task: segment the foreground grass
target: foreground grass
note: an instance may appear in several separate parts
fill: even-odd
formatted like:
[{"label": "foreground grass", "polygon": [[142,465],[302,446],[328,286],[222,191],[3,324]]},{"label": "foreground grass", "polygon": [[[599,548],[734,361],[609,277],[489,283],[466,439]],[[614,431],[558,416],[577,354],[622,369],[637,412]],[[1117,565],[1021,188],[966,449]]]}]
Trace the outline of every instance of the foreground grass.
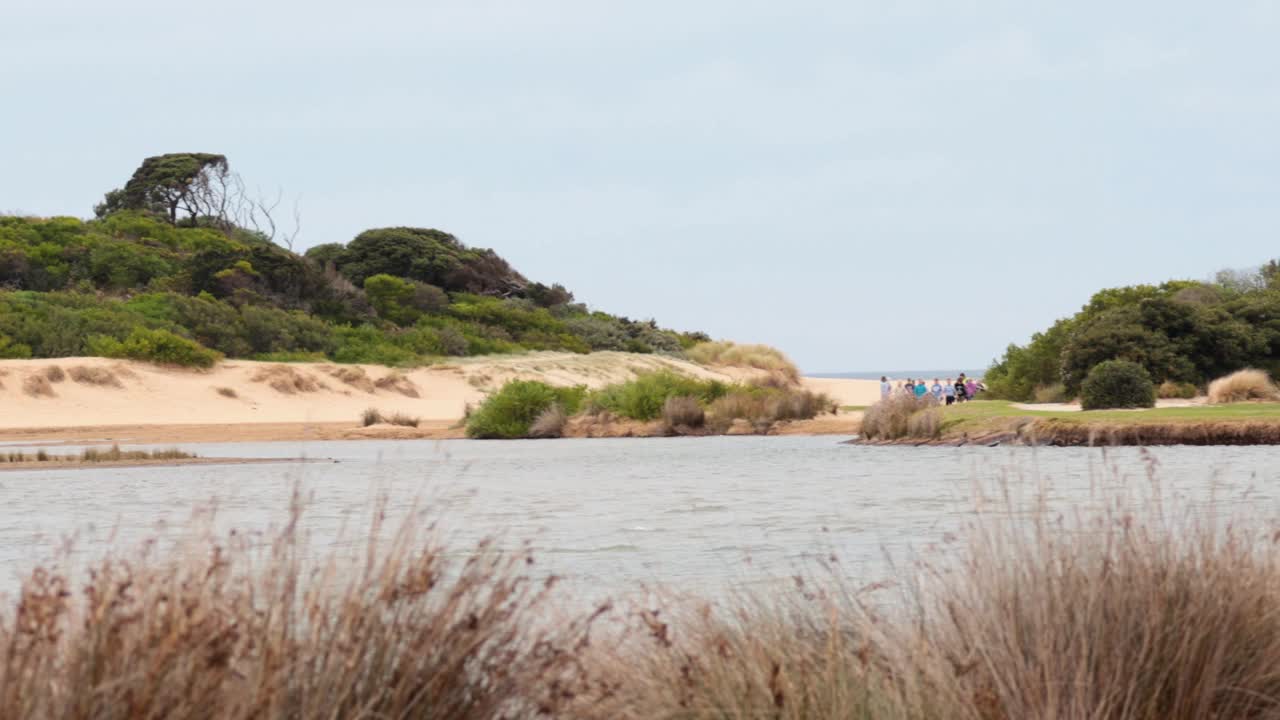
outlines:
[{"label": "foreground grass", "polygon": [[28,575],[12,604],[0,607],[0,712],[4,718],[295,718],[328,717],[479,719],[550,717],[587,720],[924,719],[1095,718],[1099,720],[1190,720],[1194,718],[1280,718],[1280,535],[1266,522],[1214,523],[1212,511],[1167,514],[1159,497],[1091,503],[1092,513],[1066,516],[1006,499],[980,506],[952,549],[922,557],[882,583],[862,584],[833,570],[823,583],[797,578],[794,589],[710,602],[643,593],[641,604],[616,610],[610,603],[577,613],[557,612],[555,581],[533,579],[527,552],[501,553],[485,542],[469,553],[448,552],[411,520],[390,536],[375,522],[366,551],[315,559],[298,527],[303,505],[295,498],[279,531],[265,538],[203,537],[162,552],[155,543],[101,560],[81,580],[47,566]]}]

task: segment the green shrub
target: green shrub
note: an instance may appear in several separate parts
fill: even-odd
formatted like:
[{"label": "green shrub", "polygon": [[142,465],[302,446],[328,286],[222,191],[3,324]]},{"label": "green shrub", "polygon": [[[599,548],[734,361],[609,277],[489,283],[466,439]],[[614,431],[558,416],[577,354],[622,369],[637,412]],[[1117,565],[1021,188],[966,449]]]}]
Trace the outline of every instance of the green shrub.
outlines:
[{"label": "green shrub", "polygon": [[513,380],[508,382],[497,392],[489,396],[468,418],[466,430],[469,437],[491,439],[512,439],[529,437],[531,427],[543,413],[554,405],[559,405],[568,416],[580,411],[586,396],[586,387],[555,387],[542,382]]},{"label": "green shrub", "polygon": [[658,371],[643,374],[628,382],[607,386],[592,394],[591,403],[594,409],[608,411],[625,418],[642,421],[649,421],[659,418],[668,398],[685,396],[694,398],[704,404],[710,403],[730,392],[730,385],[714,380],[700,380],[668,371]]},{"label": "green shrub", "polygon": [[196,342],[165,330],[137,327],[122,342],[109,336],[97,335],[89,337],[87,345],[92,354],[107,357],[132,359],[161,364],[208,368],[215,364],[220,358],[220,354],[203,346]]},{"label": "green shrub", "polygon": [[1082,406],[1084,410],[1115,408],[1149,408],[1154,406],[1156,397],[1155,387],[1148,372],[1141,365],[1127,360],[1109,360],[1098,364],[1090,370],[1081,387]]}]

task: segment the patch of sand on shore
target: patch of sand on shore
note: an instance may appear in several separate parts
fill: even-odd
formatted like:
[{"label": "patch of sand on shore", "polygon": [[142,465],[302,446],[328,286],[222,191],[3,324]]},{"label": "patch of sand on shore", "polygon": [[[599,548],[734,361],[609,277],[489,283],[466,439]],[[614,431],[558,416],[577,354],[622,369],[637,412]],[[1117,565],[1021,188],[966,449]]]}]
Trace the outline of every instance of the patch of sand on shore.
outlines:
[{"label": "patch of sand on shore", "polygon": [[[1078,401],[1074,403],[1013,403],[1012,407],[1025,410],[1038,411],[1071,412],[1081,412],[1082,408]],[[1207,404],[1207,398],[1201,397],[1192,399],[1158,399],[1154,408],[1176,408],[1202,406]],[[1134,408],[1133,411],[1138,412],[1145,410],[1144,408]]]},{"label": "patch of sand on shore", "polygon": [[803,386],[808,390],[827,394],[841,406],[855,406],[866,407],[874,404],[880,400],[879,382],[874,380],[838,378],[817,378],[805,377],[801,379]]}]

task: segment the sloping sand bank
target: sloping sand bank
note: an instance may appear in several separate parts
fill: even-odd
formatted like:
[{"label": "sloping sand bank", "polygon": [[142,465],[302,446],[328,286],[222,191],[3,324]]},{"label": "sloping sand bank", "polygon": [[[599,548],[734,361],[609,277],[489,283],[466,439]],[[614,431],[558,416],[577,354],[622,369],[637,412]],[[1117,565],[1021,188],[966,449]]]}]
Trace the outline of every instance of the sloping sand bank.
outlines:
[{"label": "sloping sand bank", "polygon": [[[586,385],[593,388],[629,379],[641,372],[668,369],[700,377],[735,381],[751,376],[755,371],[732,368],[710,368],[659,356],[608,352],[585,355],[541,353],[507,357],[467,358],[448,364],[410,370],[373,366],[302,363],[282,364],[232,360],[205,371],[162,367],[143,363],[96,358],[68,358],[37,360],[0,360],[0,441],[33,443],[66,442],[133,442],[137,443],[461,437],[459,422],[468,406],[480,403],[487,392],[512,379],[536,379],[558,385]],[[843,405],[866,405],[864,394],[876,395],[876,383],[856,380],[805,380],[812,389],[830,394]],[[421,419],[418,427],[381,426],[360,427],[360,415],[370,407],[387,414],[400,413]]]}]

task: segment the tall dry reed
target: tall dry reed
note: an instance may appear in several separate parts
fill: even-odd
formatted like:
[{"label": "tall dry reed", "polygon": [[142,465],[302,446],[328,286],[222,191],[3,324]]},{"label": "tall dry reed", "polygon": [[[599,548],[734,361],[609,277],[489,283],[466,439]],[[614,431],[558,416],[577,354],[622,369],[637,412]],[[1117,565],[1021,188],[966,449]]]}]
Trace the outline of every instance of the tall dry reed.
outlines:
[{"label": "tall dry reed", "polygon": [[296,496],[286,526],[262,547],[234,539],[201,541],[169,552],[150,544],[137,554],[113,556],[94,565],[83,581],[52,568],[39,568],[24,580],[15,604],[0,614],[0,716],[7,718],[259,718],[427,718],[456,719],[526,717],[556,709],[568,687],[560,684],[570,667],[564,631],[550,629],[537,613],[551,591],[552,581],[536,582],[527,575],[525,553],[501,554],[485,543],[463,559],[453,560],[409,523],[383,543],[381,527],[374,526],[366,552],[354,564],[338,555],[313,563],[299,526],[301,503]]},{"label": "tall dry reed", "polygon": [[[16,602],[0,615],[0,716],[18,718],[565,718],[576,720],[934,719],[1189,720],[1203,718],[1280,719],[1280,530],[1263,520],[1222,520],[1206,507],[1167,508],[1161,493],[1098,496],[1075,512],[1055,512],[1039,496],[1022,503],[1006,484],[994,501],[982,500],[956,539],[897,568],[886,582],[857,587],[832,562],[827,578],[714,602],[640,594],[629,611],[613,614],[606,605],[566,619],[550,613],[548,586],[528,578],[526,553],[499,554],[487,543],[457,561],[408,524],[383,542],[371,541],[355,565],[335,556],[315,563],[298,527],[302,504],[296,496],[286,526],[261,547],[232,539],[112,558],[94,565],[85,582],[48,568],[27,576]],[[386,535],[376,523],[370,538]]]}]

